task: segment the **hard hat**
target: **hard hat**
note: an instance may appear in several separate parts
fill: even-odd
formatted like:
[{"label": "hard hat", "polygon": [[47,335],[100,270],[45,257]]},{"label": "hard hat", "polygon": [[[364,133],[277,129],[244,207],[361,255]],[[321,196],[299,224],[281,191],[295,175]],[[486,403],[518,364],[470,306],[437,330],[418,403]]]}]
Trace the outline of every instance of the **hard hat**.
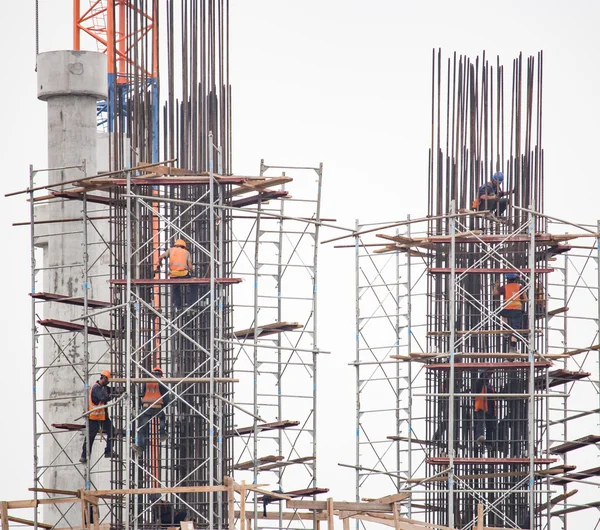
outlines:
[{"label": "hard hat", "polygon": [[109,379],[113,376],[112,375],[110,371],[111,370],[105,370],[101,372],[101,376],[105,376],[108,380]]},{"label": "hard hat", "polygon": [[500,184],[502,184],[504,180],[504,176],[502,172],[501,171],[497,171],[499,172],[494,173],[492,177],[492,181],[494,181]]},{"label": "hard hat", "polygon": [[154,372],[156,372],[160,374],[160,376],[163,376],[163,372],[160,366],[156,366],[151,370]]},{"label": "hard hat", "polygon": [[187,246],[186,242],[182,239],[177,239],[174,244],[176,246],[180,246],[184,248],[187,248]]},{"label": "hard hat", "polygon": [[506,273],[505,276],[506,280],[512,280],[517,279],[518,276],[517,273]]}]

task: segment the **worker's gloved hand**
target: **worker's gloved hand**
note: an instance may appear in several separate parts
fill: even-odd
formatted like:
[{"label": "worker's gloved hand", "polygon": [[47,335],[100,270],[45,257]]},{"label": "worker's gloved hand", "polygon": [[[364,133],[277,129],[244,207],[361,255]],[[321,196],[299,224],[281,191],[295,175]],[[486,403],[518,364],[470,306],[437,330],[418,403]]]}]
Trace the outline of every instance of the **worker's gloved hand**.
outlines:
[{"label": "worker's gloved hand", "polygon": [[160,266],[159,268],[158,266],[154,268],[154,273],[156,274],[160,272]]},{"label": "worker's gloved hand", "polygon": [[499,191],[498,192],[498,196],[501,197],[505,196],[506,194],[507,193],[501,190]]},{"label": "worker's gloved hand", "polygon": [[118,396],[124,393],[126,389],[122,386],[118,386],[120,387],[112,387],[111,390],[111,395],[116,396]]}]

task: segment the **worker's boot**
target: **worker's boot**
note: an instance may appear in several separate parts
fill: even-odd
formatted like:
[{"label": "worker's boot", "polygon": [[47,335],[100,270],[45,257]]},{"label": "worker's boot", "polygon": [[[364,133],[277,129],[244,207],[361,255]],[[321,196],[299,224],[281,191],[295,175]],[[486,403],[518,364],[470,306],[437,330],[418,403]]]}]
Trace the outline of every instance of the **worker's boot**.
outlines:
[{"label": "worker's boot", "polygon": [[117,458],[117,456],[118,456],[116,452],[111,450],[110,452],[105,452],[104,454],[104,458]]}]

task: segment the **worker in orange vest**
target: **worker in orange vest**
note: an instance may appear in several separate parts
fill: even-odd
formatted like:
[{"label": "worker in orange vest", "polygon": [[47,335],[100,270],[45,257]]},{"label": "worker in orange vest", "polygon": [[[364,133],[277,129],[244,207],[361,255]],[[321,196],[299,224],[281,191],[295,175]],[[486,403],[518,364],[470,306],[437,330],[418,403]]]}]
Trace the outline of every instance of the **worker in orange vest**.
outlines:
[{"label": "worker in orange vest", "polygon": [[[499,281],[495,281],[493,292],[494,296],[504,296],[504,306],[500,313],[504,321],[513,329],[522,329],[524,310],[524,305],[528,300],[526,292],[522,284],[519,282],[517,273],[505,273],[506,284],[502,286],[499,285]],[[517,353],[517,337],[512,333],[510,337],[509,352]]]},{"label": "worker in orange vest", "polygon": [[[159,274],[162,263],[166,258],[168,260],[169,278],[174,279],[192,278],[193,267],[190,253],[187,249],[187,243],[182,239],[177,239],[172,247],[159,256],[159,262],[154,271]],[[172,288],[173,305],[176,310],[181,310],[182,306],[181,286],[176,284]],[[197,300],[197,290],[192,287],[192,297]]]},{"label": "worker in orange vest", "polygon": [[[142,394],[141,403],[143,411],[140,417],[140,428],[138,432],[137,442],[133,447],[138,453],[145,449],[148,436],[150,422],[157,417],[159,421],[159,432],[160,440],[164,442],[167,438],[166,429],[166,417],[164,411],[170,400],[169,392],[167,387],[162,383],[157,381],[155,382],[145,383],[142,388]],[[152,373],[158,379],[162,378],[163,372],[159,365],[153,368]]]},{"label": "worker in orange vest", "polygon": [[108,384],[112,374],[108,369],[101,372],[100,379],[91,387],[88,396],[88,410],[91,411],[88,415],[88,424],[89,450],[87,452],[86,441],[84,440],[80,462],[87,463],[87,455],[91,453],[92,448],[96,435],[100,432],[106,433],[107,441],[104,456],[106,458],[116,457],[116,455],[112,450],[112,425],[105,405],[112,399],[111,393],[111,389]]},{"label": "worker in orange vest", "polygon": [[482,369],[478,371],[478,377],[475,383],[474,395],[476,394],[474,409],[474,419],[475,437],[476,443],[481,444],[485,441],[492,443],[496,441],[497,412],[496,401],[493,395],[495,392],[489,381],[490,369]]}]

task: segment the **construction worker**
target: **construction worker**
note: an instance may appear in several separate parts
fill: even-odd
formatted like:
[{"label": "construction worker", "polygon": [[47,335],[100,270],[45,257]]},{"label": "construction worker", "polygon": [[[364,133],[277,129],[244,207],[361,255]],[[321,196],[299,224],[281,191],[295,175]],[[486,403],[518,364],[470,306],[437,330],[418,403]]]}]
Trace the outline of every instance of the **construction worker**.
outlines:
[{"label": "construction worker", "polygon": [[[159,256],[159,262],[154,271],[155,273],[159,273],[162,262],[168,258],[169,277],[173,279],[191,278],[193,269],[191,255],[187,248],[187,243],[182,239],[177,239],[172,247]],[[181,286],[176,284],[172,288],[173,305],[176,310],[182,310],[182,305]],[[192,298],[196,292],[195,300],[197,298],[197,290],[192,288]]]},{"label": "construction worker", "polygon": [[489,443],[496,441],[497,413],[496,402],[495,398],[491,397],[495,392],[489,381],[490,369],[480,369],[478,372],[478,377],[475,383],[474,394],[476,394],[474,409],[474,418],[475,440],[477,444],[482,444],[485,440]]},{"label": "construction worker", "polygon": [[91,453],[92,448],[96,435],[100,432],[105,433],[107,440],[104,457],[109,458],[116,456],[112,449],[112,425],[105,405],[112,399],[111,394],[111,389],[108,384],[112,374],[108,369],[101,372],[100,379],[93,385],[89,392],[88,401],[88,410],[91,411],[88,415],[89,436],[89,453],[87,450],[86,441],[84,440],[80,462],[87,463],[87,455]]},{"label": "construction worker", "polygon": [[490,181],[479,187],[476,200],[474,202],[473,206],[477,208],[478,211],[489,211],[499,216],[503,215],[507,207],[508,199],[504,196],[508,193],[500,189],[504,181],[504,177],[503,172],[499,171],[494,173]]},{"label": "construction worker", "polygon": [[[140,452],[145,449],[150,423],[154,418],[158,418],[159,422],[159,432],[160,440],[164,442],[167,438],[166,429],[166,418],[164,410],[170,400],[168,389],[163,383],[154,382],[145,383],[142,389],[142,397],[141,399],[143,411],[140,418],[141,425],[138,433],[137,444],[132,445],[135,451]],[[152,374],[159,379],[163,377],[163,371],[158,365],[152,369]]]},{"label": "construction worker", "polygon": [[[521,283],[519,282],[517,273],[505,273],[506,284],[501,287],[498,280],[494,283],[493,296],[504,296],[504,305],[500,314],[506,324],[513,329],[522,329],[524,310],[524,305],[528,300],[526,292]],[[518,344],[516,334],[510,334],[509,352],[516,353]]]}]

